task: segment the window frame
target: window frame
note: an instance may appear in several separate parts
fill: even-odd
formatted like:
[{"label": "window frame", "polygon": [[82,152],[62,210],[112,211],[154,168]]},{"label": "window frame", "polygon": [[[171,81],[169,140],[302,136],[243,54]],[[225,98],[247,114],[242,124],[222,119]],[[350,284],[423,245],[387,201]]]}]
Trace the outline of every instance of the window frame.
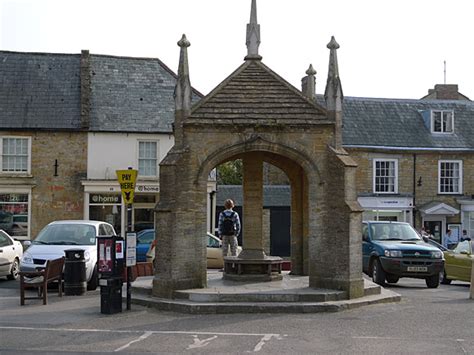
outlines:
[{"label": "window frame", "polygon": [[[454,111],[452,110],[431,110],[430,120],[431,124],[431,133],[438,134],[453,134],[454,132]],[[450,113],[451,115],[451,131],[445,131],[443,128],[444,114],[446,113]],[[435,113],[441,113],[441,130],[439,131],[435,130]]]},{"label": "window frame", "polygon": [[[438,194],[449,195],[459,195],[463,193],[463,161],[461,160],[439,160],[438,163]],[[459,174],[458,179],[459,179],[458,184],[458,191],[450,192],[445,192],[441,191],[441,165],[444,163],[457,163],[458,165],[458,170]],[[446,178],[450,178],[448,177],[443,177]]]},{"label": "window frame", "polygon": [[[4,136],[0,136],[0,175],[31,175],[31,137],[21,136],[12,136],[6,135]],[[3,168],[3,161],[4,157],[3,148],[4,140],[7,139],[22,139],[27,141],[27,164],[26,171],[4,171]]]},{"label": "window frame", "polygon": [[[158,178],[159,172],[159,140],[155,139],[138,139],[137,142],[137,158],[138,176],[142,179],[154,179]],[[142,143],[155,143],[156,145],[156,153],[155,162],[156,160],[155,170],[156,174],[154,175],[144,175],[140,173],[140,160],[145,159],[145,158],[140,158],[140,144]],[[147,158],[146,159],[150,160],[151,159]]]},{"label": "window frame", "polygon": [[[375,158],[377,159],[373,159],[372,169],[372,173],[373,181],[372,180],[373,193],[378,194],[397,194],[398,192],[398,159],[388,158]],[[394,180],[393,184],[394,188],[394,191],[377,191],[377,173],[376,175],[377,169],[377,163],[379,163],[380,162],[387,162],[394,163]]]}]

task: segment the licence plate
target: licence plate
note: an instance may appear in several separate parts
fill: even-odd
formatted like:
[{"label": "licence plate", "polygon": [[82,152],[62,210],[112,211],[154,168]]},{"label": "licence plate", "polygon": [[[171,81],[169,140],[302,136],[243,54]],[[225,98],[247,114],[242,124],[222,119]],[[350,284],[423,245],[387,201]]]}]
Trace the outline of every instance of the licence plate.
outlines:
[{"label": "licence plate", "polygon": [[418,266],[415,266],[411,267],[407,267],[407,271],[412,272],[425,272],[427,271],[427,267]]}]

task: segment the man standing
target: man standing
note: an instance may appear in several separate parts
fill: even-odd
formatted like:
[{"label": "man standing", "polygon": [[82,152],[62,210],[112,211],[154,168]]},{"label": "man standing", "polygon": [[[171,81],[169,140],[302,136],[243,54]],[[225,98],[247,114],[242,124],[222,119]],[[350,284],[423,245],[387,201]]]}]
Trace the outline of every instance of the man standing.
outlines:
[{"label": "man standing", "polygon": [[223,257],[227,256],[229,246],[230,244],[231,256],[237,256],[237,245],[238,247],[237,237],[240,233],[241,226],[239,216],[237,212],[233,211],[234,203],[231,199],[227,199],[224,203],[225,210],[219,214],[219,219],[218,224],[219,234],[222,239],[222,245]]},{"label": "man standing", "polygon": [[452,249],[458,242],[457,238],[453,235],[452,236],[452,231],[449,229],[448,229],[444,239],[444,246],[449,249]]}]

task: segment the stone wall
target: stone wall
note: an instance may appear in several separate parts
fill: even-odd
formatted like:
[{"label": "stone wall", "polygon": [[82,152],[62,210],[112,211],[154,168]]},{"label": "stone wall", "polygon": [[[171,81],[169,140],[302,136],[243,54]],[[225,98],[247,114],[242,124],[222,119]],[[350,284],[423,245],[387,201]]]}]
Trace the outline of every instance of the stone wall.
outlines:
[{"label": "stone wall", "polygon": [[[40,230],[49,222],[60,219],[83,219],[83,189],[80,181],[86,178],[87,170],[87,133],[65,132],[19,132],[12,131],[1,133],[5,136],[11,135],[18,136],[31,137],[31,175],[27,176],[10,177],[0,178],[0,183],[4,186],[12,185],[28,187],[32,185],[30,233],[31,238],[34,239]],[[55,176],[55,163],[56,159],[58,163],[57,176]]]}]

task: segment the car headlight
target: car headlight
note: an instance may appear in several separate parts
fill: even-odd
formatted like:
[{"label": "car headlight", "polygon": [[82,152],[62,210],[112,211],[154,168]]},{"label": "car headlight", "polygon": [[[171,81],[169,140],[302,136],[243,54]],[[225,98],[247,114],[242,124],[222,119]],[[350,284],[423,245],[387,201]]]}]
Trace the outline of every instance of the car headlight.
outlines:
[{"label": "car headlight", "polygon": [[28,253],[24,253],[22,257],[21,262],[25,264],[33,264],[33,260],[32,256]]},{"label": "car headlight", "polygon": [[392,258],[399,257],[403,257],[402,251],[400,250],[385,250],[384,253],[385,256],[388,257],[394,257]]},{"label": "car headlight", "polygon": [[434,258],[439,259],[443,257],[443,255],[442,251],[432,251],[431,254],[431,258]]},{"label": "car headlight", "polygon": [[86,263],[89,262],[90,258],[90,254],[89,251],[85,251],[84,256]]}]

